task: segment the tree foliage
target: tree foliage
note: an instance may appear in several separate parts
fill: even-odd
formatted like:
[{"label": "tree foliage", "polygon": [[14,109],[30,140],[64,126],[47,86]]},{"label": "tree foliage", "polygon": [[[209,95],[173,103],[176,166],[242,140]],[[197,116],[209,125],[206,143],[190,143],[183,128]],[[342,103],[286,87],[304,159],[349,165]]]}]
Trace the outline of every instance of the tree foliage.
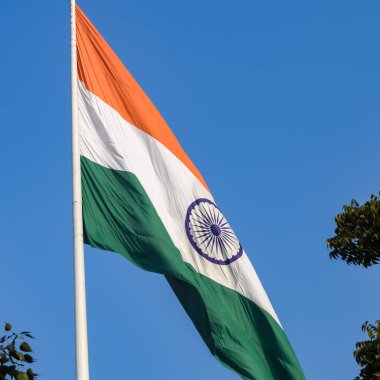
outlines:
[{"label": "tree foliage", "polygon": [[336,259],[340,258],[348,264],[361,265],[368,267],[380,261],[380,198],[372,194],[370,200],[361,205],[356,200],[352,200],[350,205],[344,205],[342,213],[337,215],[335,219],[337,226],[335,230],[335,236],[327,240],[327,245],[330,250],[330,257]]},{"label": "tree foliage", "polygon": [[36,361],[32,356],[32,350],[30,344],[26,341],[29,339],[34,339],[30,332],[24,331],[18,334],[12,331],[12,325],[8,323],[5,323],[5,335],[0,338],[0,380],[35,380],[37,376],[29,366]]},{"label": "tree foliage", "polygon": [[380,320],[376,320],[376,325],[369,324],[367,321],[362,327],[362,330],[369,336],[369,340],[358,342],[356,344],[356,349],[354,353],[355,358],[360,367],[362,367],[360,374],[355,380],[371,380],[380,379]]}]

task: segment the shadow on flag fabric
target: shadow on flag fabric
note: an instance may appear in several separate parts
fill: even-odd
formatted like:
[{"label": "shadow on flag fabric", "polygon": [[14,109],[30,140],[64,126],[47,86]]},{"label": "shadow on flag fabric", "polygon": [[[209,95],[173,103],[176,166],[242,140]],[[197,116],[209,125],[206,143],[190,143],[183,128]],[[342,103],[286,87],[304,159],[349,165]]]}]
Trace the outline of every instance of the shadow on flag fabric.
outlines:
[{"label": "shadow on flag fabric", "polygon": [[145,270],[163,274],[213,355],[224,365],[246,379],[268,380],[305,379],[304,374],[274,310],[249,259],[222,211],[215,202],[203,177],[187,155],[158,111],[107,43],[78,6],[76,14],[79,119],[84,235],[85,243],[97,248],[118,253]]}]

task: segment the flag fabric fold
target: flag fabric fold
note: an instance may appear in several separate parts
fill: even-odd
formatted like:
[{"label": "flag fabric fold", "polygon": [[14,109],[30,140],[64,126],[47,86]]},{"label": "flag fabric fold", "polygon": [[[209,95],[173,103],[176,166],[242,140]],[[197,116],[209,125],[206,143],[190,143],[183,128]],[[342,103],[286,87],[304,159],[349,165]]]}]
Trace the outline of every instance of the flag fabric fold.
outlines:
[{"label": "flag fabric fold", "polygon": [[303,372],[273,308],[248,257],[224,215],[215,202],[203,177],[187,155],[158,111],[107,43],[78,6],[76,16],[79,120],[84,237],[85,243],[97,248],[118,253],[145,270],[163,274],[213,355],[223,364],[233,370],[245,379],[304,379]]}]

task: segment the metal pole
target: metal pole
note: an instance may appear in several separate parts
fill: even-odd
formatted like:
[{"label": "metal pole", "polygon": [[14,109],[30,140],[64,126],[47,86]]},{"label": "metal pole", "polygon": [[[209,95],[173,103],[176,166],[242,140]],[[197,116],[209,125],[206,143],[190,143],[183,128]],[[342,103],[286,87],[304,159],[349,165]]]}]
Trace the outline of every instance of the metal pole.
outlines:
[{"label": "metal pole", "polygon": [[77,61],[76,38],[76,7],[75,0],[70,0],[71,18],[71,81],[72,103],[72,163],[73,185],[73,226],[74,248],[74,277],[75,299],[75,324],[76,346],[76,380],[89,380],[88,352],[87,333],[86,300],[85,283],[84,253],[83,236],[81,181],[80,156],[79,134],[77,92],[78,88],[77,81]]}]

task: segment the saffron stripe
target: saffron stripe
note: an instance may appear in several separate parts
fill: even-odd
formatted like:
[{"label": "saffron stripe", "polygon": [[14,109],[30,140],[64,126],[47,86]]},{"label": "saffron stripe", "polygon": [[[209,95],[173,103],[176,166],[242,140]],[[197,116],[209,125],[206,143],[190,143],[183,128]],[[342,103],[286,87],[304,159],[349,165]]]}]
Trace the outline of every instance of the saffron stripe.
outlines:
[{"label": "saffron stripe", "polygon": [[76,6],[77,30],[78,70],[78,76],[88,89],[113,108],[128,122],[158,140],[180,159],[208,190],[207,184],[200,173],[183,149],[167,124],[153,104],[108,44],[78,6]]}]

